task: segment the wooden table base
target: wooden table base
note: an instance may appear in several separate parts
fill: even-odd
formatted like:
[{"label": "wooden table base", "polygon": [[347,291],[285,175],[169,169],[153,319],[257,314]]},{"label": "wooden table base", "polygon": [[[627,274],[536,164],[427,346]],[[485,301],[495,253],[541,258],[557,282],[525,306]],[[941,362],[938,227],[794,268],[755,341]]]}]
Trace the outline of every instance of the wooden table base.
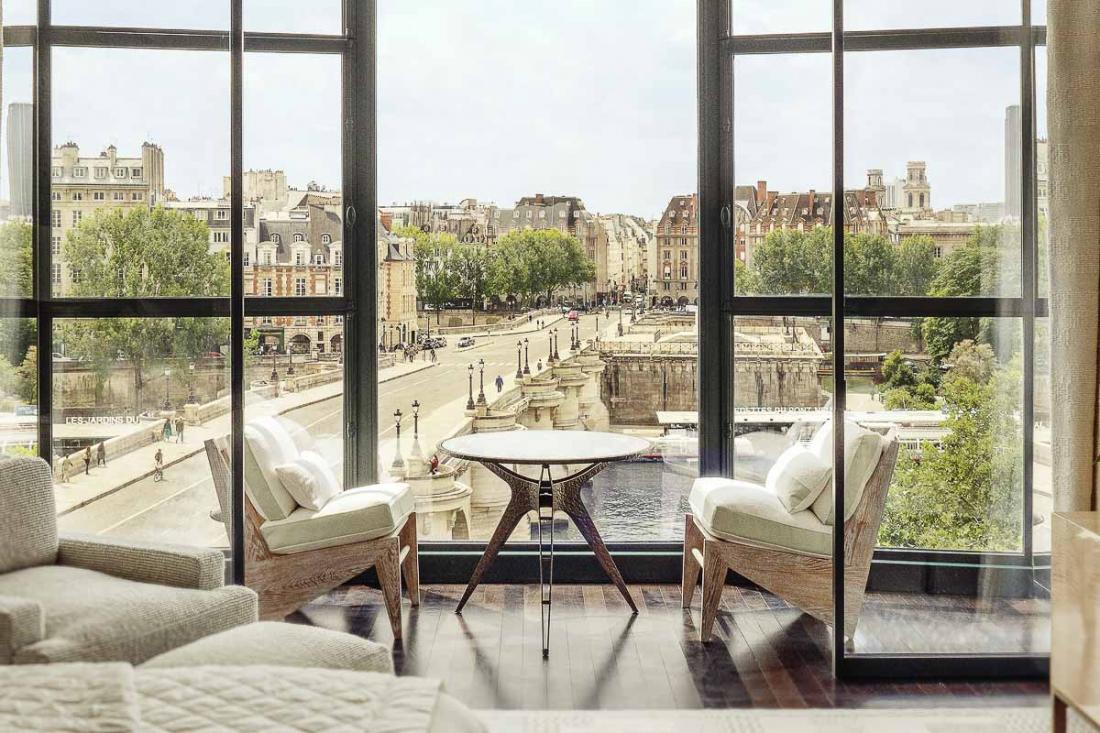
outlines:
[{"label": "wooden table base", "polygon": [[[542,583],[544,655],[548,653],[549,620],[553,579],[553,558],[554,550],[552,530],[547,534],[550,539],[549,549],[544,544],[542,509],[549,509],[552,527],[552,511],[561,510],[570,518],[594,553],[600,565],[623,596],[633,613],[637,614],[637,608],[615,563],[580,497],[580,491],[586,481],[606,467],[607,463],[596,463],[559,481],[552,480],[549,465],[543,464],[539,479],[529,478],[498,463],[484,462],[484,466],[507,483],[511,490],[512,496],[474,571],[456,610],[459,614],[508,538],[523,517],[533,511],[539,514],[540,579]],[[540,481],[544,498],[540,505]],[[545,558],[547,549],[549,558],[548,573]]]}]

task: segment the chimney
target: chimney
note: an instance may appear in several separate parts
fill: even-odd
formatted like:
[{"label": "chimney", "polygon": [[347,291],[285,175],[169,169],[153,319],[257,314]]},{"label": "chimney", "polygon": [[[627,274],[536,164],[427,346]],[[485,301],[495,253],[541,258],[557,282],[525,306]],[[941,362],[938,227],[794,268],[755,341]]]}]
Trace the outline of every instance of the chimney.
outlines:
[{"label": "chimney", "polygon": [[535,202],[538,204],[542,204],[544,200],[544,195],[541,193],[536,192],[535,197]]},{"label": "chimney", "polygon": [[813,217],[815,213],[815,197],[816,193],[814,189],[810,189],[808,196],[808,213],[809,217]]},{"label": "chimney", "polygon": [[767,184],[766,180],[758,180],[756,184],[756,195],[757,203],[762,204],[767,198]]},{"label": "chimney", "polygon": [[384,228],[388,231],[392,231],[392,213],[387,211],[380,211],[379,216],[380,222]]}]

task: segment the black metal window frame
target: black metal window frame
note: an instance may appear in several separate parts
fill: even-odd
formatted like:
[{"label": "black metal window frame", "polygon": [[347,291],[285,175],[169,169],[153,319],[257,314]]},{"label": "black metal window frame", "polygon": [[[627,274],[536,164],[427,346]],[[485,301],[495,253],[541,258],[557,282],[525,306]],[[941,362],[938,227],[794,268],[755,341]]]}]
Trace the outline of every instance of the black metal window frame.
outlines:
[{"label": "black metal window frame", "polygon": [[[844,0],[833,0],[831,31],[814,33],[737,35],[732,25],[732,0],[698,0],[699,159],[701,303],[700,338],[700,384],[711,393],[700,396],[700,470],[712,475],[731,475],[733,460],[733,318],[745,316],[797,316],[831,318],[833,343],[833,420],[839,425],[845,414],[844,338],[846,317],[1007,317],[1021,321],[1023,337],[1023,529],[1022,552],[989,554],[876,549],[875,568],[930,563],[973,567],[981,565],[1017,569],[1034,577],[1049,566],[1049,556],[1034,553],[1031,518],[1033,502],[1035,319],[1047,314],[1048,302],[1037,293],[1037,215],[1035,191],[1035,48],[1046,44],[1046,27],[1032,24],[1030,0],[1021,0],[1020,25],[844,31]],[[734,181],[734,59],[740,55],[825,53],[832,55],[832,141],[833,164],[832,201],[844,201],[844,64],[846,53],[997,47],[1019,48],[1021,137],[1021,291],[1018,297],[853,297],[844,293],[843,226],[844,207],[833,206],[833,292],[831,296],[743,296],[735,294],[732,279],[734,263],[732,216]],[[833,651],[834,669],[839,677],[944,676],[1030,676],[1046,674],[1048,656],[1035,654],[946,655],[942,654],[856,654],[845,650],[842,635],[837,635]],[[843,563],[834,563],[834,615],[838,628],[843,626],[844,604]],[[843,431],[834,431],[834,481],[843,485]],[[844,557],[842,520],[834,525],[833,557]],[[835,514],[844,517],[843,492],[835,492]]]},{"label": "black metal window frame", "polygon": [[[374,3],[345,0],[341,33],[330,35],[244,31],[243,0],[226,0],[230,21],[229,30],[79,26],[53,25],[50,0],[38,0],[36,25],[3,27],[5,46],[33,49],[34,154],[34,221],[32,241],[32,292],[29,297],[0,299],[10,317],[36,318],[38,354],[51,355],[55,319],[138,317],[158,318],[217,317],[230,319],[232,465],[243,466],[244,374],[244,317],[319,315],[343,316],[345,383],[351,374],[362,380],[361,389],[345,389],[345,479],[351,485],[367,482],[374,474],[374,385],[377,361],[373,351],[374,335],[375,241],[374,216],[356,216],[356,206],[366,212],[374,210]],[[136,298],[76,298],[54,294],[51,279],[52,52],[55,47],[223,52],[231,70],[229,91],[231,204],[230,231],[231,292],[224,297]],[[313,296],[269,298],[244,298],[243,263],[243,108],[244,64],[248,53],[325,54],[341,56],[341,107],[338,111],[343,132],[341,159],[343,203],[344,294],[339,297]],[[50,462],[53,448],[53,371],[51,358],[38,358],[38,455]],[[233,470],[231,564],[234,581],[244,581],[243,474]]]}]

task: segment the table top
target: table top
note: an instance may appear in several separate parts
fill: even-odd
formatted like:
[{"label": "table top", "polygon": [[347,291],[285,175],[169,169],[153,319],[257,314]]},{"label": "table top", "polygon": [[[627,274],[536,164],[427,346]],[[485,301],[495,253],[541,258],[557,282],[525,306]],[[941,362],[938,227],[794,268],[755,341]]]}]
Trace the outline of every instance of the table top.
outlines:
[{"label": "table top", "polygon": [[524,465],[595,463],[627,459],[644,451],[651,446],[650,441],[639,437],[606,432],[541,430],[514,430],[470,434],[443,440],[439,449],[457,458],[482,462],[526,464]]}]

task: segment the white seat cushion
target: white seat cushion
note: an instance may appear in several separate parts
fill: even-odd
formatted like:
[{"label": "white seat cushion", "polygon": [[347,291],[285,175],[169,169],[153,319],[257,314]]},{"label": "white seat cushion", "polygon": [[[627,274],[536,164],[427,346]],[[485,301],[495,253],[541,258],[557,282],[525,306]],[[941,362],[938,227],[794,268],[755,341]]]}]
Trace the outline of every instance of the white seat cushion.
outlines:
[{"label": "white seat cushion", "polygon": [[[845,519],[851,518],[857,508],[865,487],[877,465],[883,449],[883,441],[880,435],[864,428],[853,421],[845,421],[845,472],[844,476],[845,494]],[[809,449],[831,466],[833,450],[832,420],[823,424],[809,444]],[[825,524],[832,525],[834,517],[833,492],[830,485],[817,498],[811,506],[813,513]]]},{"label": "white seat cushion", "polygon": [[287,517],[299,506],[292,495],[286,490],[276,472],[276,466],[290,463],[298,457],[299,449],[286,429],[274,417],[262,417],[251,421],[245,427],[245,482],[249,495],[259,512],[268,520],[279,520]]},{"label": "white seat cushion", "polygon": [[401,483],[389,483],[354,488],[337,494],[316,512],[300,506],[285,519],[266,521],[260,528],[271,551],[277,554],[286,554],[363,541],[385,536],[395,531],[414,510],[415,498],[410,485]]},{"label": "white seat cushion", "polygon": [[718,538],[818,555],[828,556],[831,552],[831,529],[820,521],[810,510],[789,513],[778,498],[763,486],[743,481],[720,478],[699,478],[694,481],[689,497],[689,504],[694,517],[706,531]]}]

